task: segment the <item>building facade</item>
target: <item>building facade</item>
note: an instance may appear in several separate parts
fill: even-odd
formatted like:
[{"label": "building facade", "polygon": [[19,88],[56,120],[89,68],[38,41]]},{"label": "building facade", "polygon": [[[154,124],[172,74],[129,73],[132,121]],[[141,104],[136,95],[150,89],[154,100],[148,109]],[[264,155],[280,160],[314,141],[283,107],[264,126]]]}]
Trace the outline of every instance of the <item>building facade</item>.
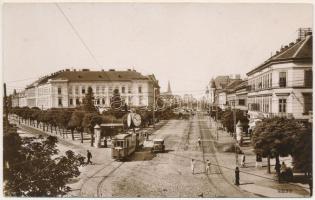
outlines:
[{"label": "building facade", "polygon": [[248,90],[247,103],[249,112],[250,120],[253,123],[258,120],[265,117],[281,116],[284,117],[293,117],[300,120],[308,120],[310,112],[312,109],[312,33],[310,32],[302,39],[297,39],[295,43],[291,43],[287,46],[284,47],[261,65],[247,73],[248,79]]},{"label": "building facade", "polygon": [[154,88],[160,89],[159,88],[158,82],[153,75],[145,76],[134,70],[120,71],[111,70],[107,71],[91,71],[87,69],[84,69],[80,71],[66,69],[41,78],[25,88],[25,96],[27,107],[38,107],[42,109],[57,108],[73,108],[81,105],[89,87],[91,87],[95,98],[94,103],[98,108],[110,108],[110,99],[113,95],[113,91],[117,89],[125,103],[131,107],[141,107],[148,106],[153,104],[153,96]]}]

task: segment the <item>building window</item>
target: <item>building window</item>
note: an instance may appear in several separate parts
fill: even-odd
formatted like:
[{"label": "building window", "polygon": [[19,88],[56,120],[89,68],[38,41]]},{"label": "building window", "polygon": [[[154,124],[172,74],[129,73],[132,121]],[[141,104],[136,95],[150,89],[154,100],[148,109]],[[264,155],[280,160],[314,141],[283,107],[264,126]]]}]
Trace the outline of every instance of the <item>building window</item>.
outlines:
[{"label": "building window", "polygon": [[72,107],[73,103],[73,101],[72,97],[69,101],[69,103]]},{"label": "building window", "polygon": [[61,87],[58,87],[58,94],[61,94]]},{"label": "building window", "polygon": [[280,72],[279,75],[279,86],[282,87],[286,87],[286,72]]},{"label": "building window", "polygon": [[142,87],[140,85],[138,88],[138,93],[142,93]]},{"label": "building window", "polygon": [[271,89],[272,85],[272,73],[269,74],[270,76],[269,82],[270,80],[269,86]]},{"label": "building window", "polygon": [[125,93],[125,87],[122,87],[121,89],[122,93]]},{"label": "building window", "polygon": [[72,94],[72,87],[69,87],[69,94]]},{"label": "building window", "polygon": [[131,94],[132,92],[131,86],[128,86],[128,93]]},{"label": "building window", "polygon": [[83,85],[82,90],[82,94],[85,94],[85,87]]},{"label": "building window", "polygon": [[80,105],[80,101],[78,97],[76,100],[76,105]]},{"label": "building window", "polygon": [[105,98],[102,99],[102,103],[104,106],[105,102]]},{"label": "building window", "polygon": [[309,111],[312,111],[312,93],[303,93],[304,105],[304,114],[309,114]]},{"label": "building window", "polygon": [[62,98],[58,98],[58,106],[62,106]]},{"label": "building window", "polygon": [[98,104],[96,105],[100,105],[100,99],[97,99],[96,103]]},{"label": "building window", "polygon": [[313,80],[312,75],[312,70],[305,70],[304,73],[304,79],[305,87],[312,87],[312,78]]},{"label": "building window", "polygon": [[286,113],[286,106],[287,102],[286,99],[279,99],[279,113]]},{"label": "building window", "polygon": [[245,99],[239,99],[239,102],[238,102],[240,106],[245,106]]},{"label": "building window", "polygon": [[105,86],[102,86],[102,94],[105,94]]}]

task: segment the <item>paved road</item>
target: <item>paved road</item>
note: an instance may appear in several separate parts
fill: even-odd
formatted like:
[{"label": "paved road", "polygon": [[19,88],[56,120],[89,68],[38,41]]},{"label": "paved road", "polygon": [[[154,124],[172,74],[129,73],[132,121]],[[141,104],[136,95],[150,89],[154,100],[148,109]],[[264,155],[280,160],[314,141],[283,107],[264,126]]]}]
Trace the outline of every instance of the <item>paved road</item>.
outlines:
[{"label": "paved road", "polygon": [[[211,141],[212,140],[206,120],[201,114],[189,120],[171,120],[159,130],[154,133],[150,138],[165,138],[166,153],[159,153],[152,157],[149,156],[150,152],[140,152],[136,153],[132,161],[126,162],[118,162],[110,160],[100,167],[99,171],[93,174],[92,178],[88,178],[81,190],[80,196],[99,197],[196,197],[200,196],[207,197],[244,197],[250,195],[241,191],[231,184],[226,180],[218,167],[212,167],[210,173],[206,175],[204,161],[208,159],[213,163],[216,163],[215,150]],[[192,174],[190,163],[192,158],[196,159],[196,165],[195,174]],[[204,140],[201,147],[198,145],[197,140],[199,136]]]},{"label": "paved road", "polygon": [[[231,180],[226,180],[222,173],[220,167],[212,166],[209,174],[205,174],[205,160],[209,159],[211,163],[216,164],[215,150],[207,121],[208,117],[199,114],[188,120],[170,120],[160,129],[155,132],[150,138],[165,138],[166,152],[153,155],[148,151],[136,152],[131,161],[125,162],[118,162],[111,159],[110,149],[92,149],[94,164],[86,166],[81,169],[82,173],[79,179],[73,181],[70,185],[74,190],[68,196],[85,197],[196,197],[200,196],[207,197],[247,197],[252,195],[241,191],[233,185],[230,184]],[[191,173],[191,160],[193,157],[196,161],[195,175]],[[72,149],[83,153],[86,147]],[[198,145],[198,137],[201,137],[203,141],[201,146]],[[67,143],[61,144],[67,146]]]}]

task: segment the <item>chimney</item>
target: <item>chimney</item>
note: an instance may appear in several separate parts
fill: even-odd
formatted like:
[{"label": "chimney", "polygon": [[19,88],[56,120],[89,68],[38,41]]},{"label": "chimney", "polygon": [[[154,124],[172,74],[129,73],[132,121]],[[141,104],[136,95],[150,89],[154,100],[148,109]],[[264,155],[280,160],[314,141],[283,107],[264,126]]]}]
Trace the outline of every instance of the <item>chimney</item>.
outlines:
[{"label": "chimney", "polygon": [[109,71],[115,71],[115,69],[109,69]]},{"label": "chimney", "polygon": [[289,45],[290,47],[294,45],[294,42],[291,42]]}]

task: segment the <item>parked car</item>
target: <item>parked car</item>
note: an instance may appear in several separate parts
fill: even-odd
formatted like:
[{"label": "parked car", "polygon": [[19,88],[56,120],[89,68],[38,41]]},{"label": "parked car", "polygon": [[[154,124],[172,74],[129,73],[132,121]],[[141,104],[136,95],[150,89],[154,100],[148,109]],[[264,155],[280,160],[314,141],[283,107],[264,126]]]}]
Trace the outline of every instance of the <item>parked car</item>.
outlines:
[{"label": "parked car", "polygon": [[165,150],[164,139],[153,139],[153,146],[151,150],[153,152],[165,152]]}]

